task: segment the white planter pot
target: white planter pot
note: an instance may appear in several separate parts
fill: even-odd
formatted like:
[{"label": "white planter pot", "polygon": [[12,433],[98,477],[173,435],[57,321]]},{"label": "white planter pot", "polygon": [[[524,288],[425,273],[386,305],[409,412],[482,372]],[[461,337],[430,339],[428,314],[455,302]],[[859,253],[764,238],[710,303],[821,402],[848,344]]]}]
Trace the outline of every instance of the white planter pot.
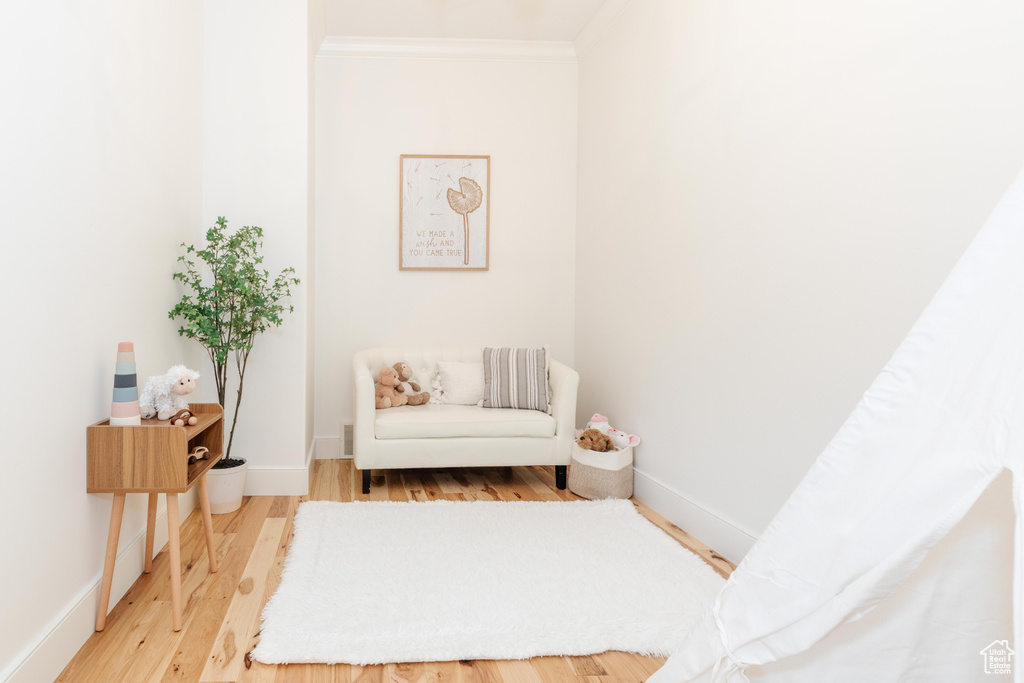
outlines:
[{"label": "white planter pot", "polygon": [[235,511],[240,508],[242,500],[248,464],[244,462],[241,466],[223,469],[209,469],[207,475],[211,514],[223,514]]}]

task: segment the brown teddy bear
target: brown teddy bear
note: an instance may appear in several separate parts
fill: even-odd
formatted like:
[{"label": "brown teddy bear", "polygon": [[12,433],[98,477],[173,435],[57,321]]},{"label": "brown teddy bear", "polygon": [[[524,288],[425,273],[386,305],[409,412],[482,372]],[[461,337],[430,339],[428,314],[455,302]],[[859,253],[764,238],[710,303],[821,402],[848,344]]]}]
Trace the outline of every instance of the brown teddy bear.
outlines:
[{"label": "brown teddy bear", "polygon": [[425,404],[429,401],[431,396],[429,392],[421,392],[421,386],[412,379],[413,375],[413,370],[406,362],[398,362],[392,367],[398,372],[399,376],[400,384],[396,387],[396,391],[401,392],[407,397],[408,404],[413,406]]},{"label": "brown teddy bear", "polygon": [[400,383],[399,372],[392,367],[385,367],[380,370],[377,384],[375,386],[376,409],[383,409],[405,405],[408,403],[408,399],[402,394],[398,392],[397,388]]},{"label": "brown teddy bear", "polygon": [[580,448],[600,452],[616,451],[616,449],[612,439],[607,435],[594,428],[590,428],[582,432],[578,437],[577,442]]}]

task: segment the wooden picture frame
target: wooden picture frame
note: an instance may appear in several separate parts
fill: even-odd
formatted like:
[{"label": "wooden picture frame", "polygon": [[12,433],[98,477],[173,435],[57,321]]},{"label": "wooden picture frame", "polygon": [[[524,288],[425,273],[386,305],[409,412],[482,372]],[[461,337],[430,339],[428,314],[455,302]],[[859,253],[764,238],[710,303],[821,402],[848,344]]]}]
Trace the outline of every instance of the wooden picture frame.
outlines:
[{"label": "wooden picture frame", "polygon": [[489,267],[490,155],[436,155],[402,154],[400,160],[399,270],[488,271]]}]

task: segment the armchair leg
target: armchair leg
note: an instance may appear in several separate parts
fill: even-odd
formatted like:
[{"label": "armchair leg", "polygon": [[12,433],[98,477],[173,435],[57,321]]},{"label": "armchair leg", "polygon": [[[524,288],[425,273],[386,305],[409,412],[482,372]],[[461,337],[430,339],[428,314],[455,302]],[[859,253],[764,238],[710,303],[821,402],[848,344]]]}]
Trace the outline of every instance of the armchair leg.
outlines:
[{"label": "armchair leg", "polygon": [[370,489],[371,469],[363,469],[362,472],[362,494],[370,494]]},{"label": "armchair leg", "polygon": [[555,465],[555,471],[556,487],[560,490],[566,489],[567,466],[561,465]]}]

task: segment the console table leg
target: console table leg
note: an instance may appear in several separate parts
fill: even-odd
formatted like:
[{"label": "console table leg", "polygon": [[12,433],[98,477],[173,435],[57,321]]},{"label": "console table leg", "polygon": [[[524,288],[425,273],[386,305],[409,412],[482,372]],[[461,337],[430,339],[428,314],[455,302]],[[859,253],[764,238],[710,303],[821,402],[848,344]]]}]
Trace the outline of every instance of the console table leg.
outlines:
[{"label": "console table leg", "polygon": [[148,500],[147,527],[146,535],[144,565],[144,573],[151,573],[152,569],[153,550],[155,533],[155,527],[157,512],[158,493],[148,493]]},{"label": "console table leg", "polygon": [[215,543],[212,522],[208,488],[207,476],[205,472],[198,480],[198,488],[201,510],[205,533],[209,559],[209,564],[210,572],[217,572],[218,568]]},{"label": "console table leg", "polygon": [[169,540],[169,549],[172,607],[173,623],[173,629],[176,633],[181,630],[181,571],[180,548],[178,495],[174,493],[166,493]]},{"label": "console table leg", "polygon": [[104,565],[95,631],[104,631],[115,562],[121,524],[126,497],[126,493],[114,493]]}]

